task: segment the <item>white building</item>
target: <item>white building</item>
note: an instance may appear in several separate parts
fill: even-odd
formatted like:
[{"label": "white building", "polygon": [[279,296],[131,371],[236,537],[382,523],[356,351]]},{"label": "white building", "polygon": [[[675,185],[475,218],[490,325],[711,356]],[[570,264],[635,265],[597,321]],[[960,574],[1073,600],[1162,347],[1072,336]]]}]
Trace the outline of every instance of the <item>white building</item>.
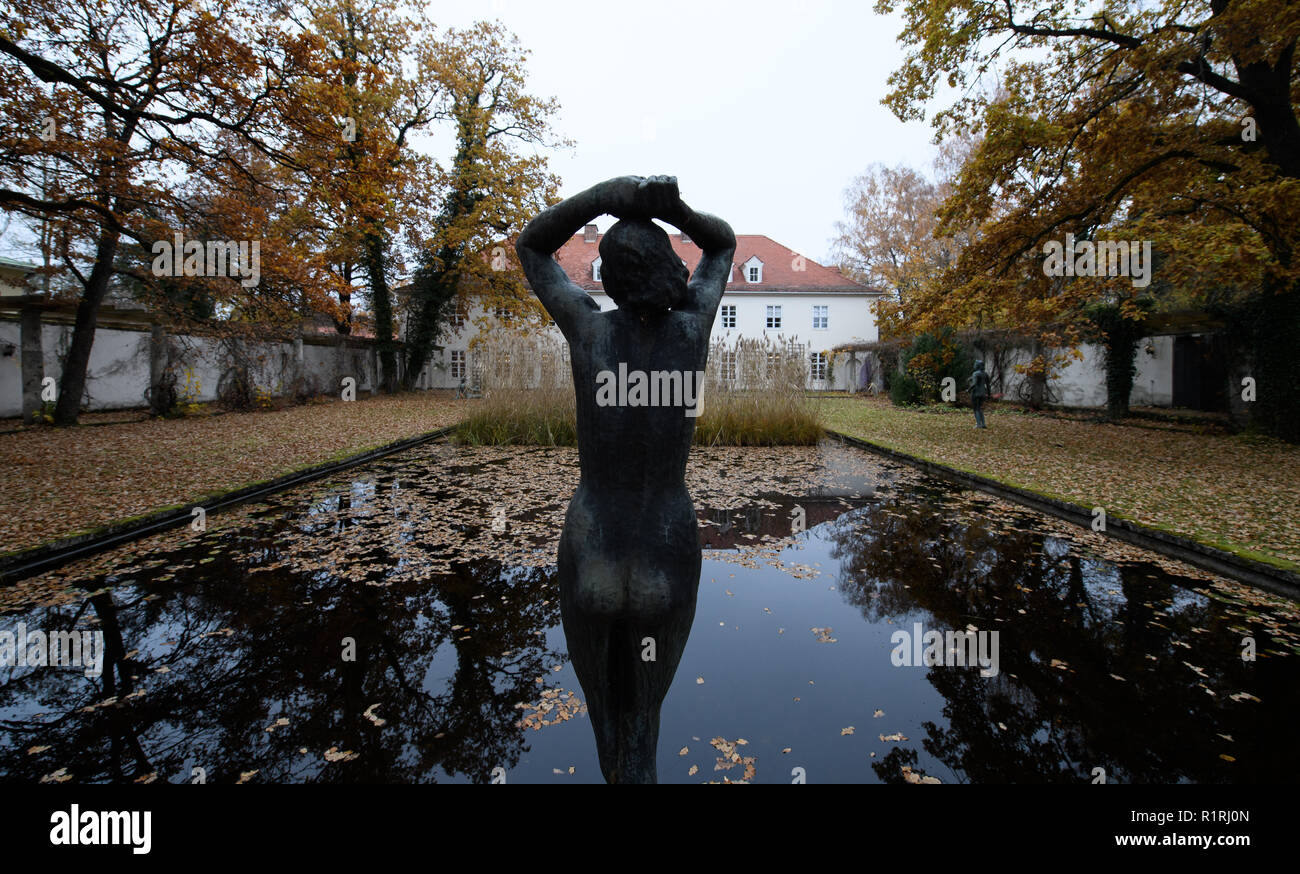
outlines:
[{"label": "white building", "polygon": [[[731,344],[740,338],[802,343],[809,362],[809,387],[820,389],[845,386],[850,376],[828,368],[833,379],[827,380],[829,351],[839,344],[875,341],[879,337],[871,304],[883,293],[854,281],[762,235],[739,235],[730,277],[713,326],[712,339]],[[474,368],[471,342],[478,331],[474,324],[482,311],[471,307],[443,337],[443,351],[435,354],[420,383],[423,388],[454,388]],[[595,225],[589,225],[558,250],[555,257],[572,281],[591,295],[604,311],[616,306],[604,292],[600,272],[599,242],[602,236]],[[693,271],[703,252],[683,234],[671,234],[670,239],[674,250]]]}]

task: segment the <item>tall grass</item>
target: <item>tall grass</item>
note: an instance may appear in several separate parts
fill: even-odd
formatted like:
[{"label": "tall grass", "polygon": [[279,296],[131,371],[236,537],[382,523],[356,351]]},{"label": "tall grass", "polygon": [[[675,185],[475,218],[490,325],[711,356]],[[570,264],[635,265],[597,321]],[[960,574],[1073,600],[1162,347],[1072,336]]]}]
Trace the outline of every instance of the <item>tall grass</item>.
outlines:
[{"label": "tall grass", "polygon": [[[804,347],[792,341],[740,340],[730,345],[717,341],[711,346],[702,395],[702,412],[696,423],[695,443],[701,445],[812,445],[823,436],[824,426],[816,406],[810,402],[804,390],[808,364]],[[487,338],[476,352],[474,361],[484,396],[458,428],[456,437],[460,442],[483,445],[576,445],[575,405],[567,344],[549,337],[497,335]]]},{"label": "tall grass", "polygon": [[703,410],[697,423],[694,443],[705,445],[813,445],[823,436],[824,427],[817,408],[809,401],[805,389],[809,363],[803,346],[792,340],[780,341],[740,338],[731,346],[718,339],[711,345],[706,373]]},{"label": "tall grass", "polygon": [[576,445],[576,412],[567,344],[552,337],[502,333],[491,335],[475,349],[473,364],[484,397],[457,429],[456,437],[460,442],[481,445]]}]

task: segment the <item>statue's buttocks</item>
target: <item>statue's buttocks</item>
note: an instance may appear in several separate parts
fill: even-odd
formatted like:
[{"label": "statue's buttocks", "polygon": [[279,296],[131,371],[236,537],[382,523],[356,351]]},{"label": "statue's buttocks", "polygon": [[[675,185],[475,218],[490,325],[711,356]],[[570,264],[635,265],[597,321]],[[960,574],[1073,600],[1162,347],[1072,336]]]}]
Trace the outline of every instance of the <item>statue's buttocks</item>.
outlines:
[{"label": "statue's buttocks", "polygon": [[[581,479],[568,508],[557,553],[561,611],[572,663],[588,700],[602,771],[609,782],[654,782],[659,709],[679,663],[694,616],[702,560],[696,518],[684,475],[700,405],[709,334],[732,266],[736,238],[724,221],[694,212],[679,199],[675,179],[624,177],[599,184],[541,213],[522,233],[516,247],[531,286],[569,342],[576,398]],[[589,295],[572,283],[551,256],[584,225],[605,212],[620,219],[599,243],[604,289],[619,308],[603,314]],[[653,217],[670,222],[688,233],[704,252],[692,276]]]}]

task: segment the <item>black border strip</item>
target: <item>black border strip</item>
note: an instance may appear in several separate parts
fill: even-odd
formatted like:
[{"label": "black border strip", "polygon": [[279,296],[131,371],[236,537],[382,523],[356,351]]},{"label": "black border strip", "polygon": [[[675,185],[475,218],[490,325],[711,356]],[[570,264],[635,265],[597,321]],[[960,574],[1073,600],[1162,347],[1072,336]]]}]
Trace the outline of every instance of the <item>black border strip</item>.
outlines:
[{"label": "black border strip", "polygon": [[104,551],[191,520],[193,507],[201,507],[209,513],[252,500],[405,450],[449,434],[459,425],[453,425],[391,443],[336,461],[328,462],[266,481],[192,502],[180,508],[161,511],[124,523],[113,523],[90,532],[61,539],[0,557],[0,585],[8,585],[25,578]]},{"label": "black border strip", "polygon": [[[1105,533],[1141,547],[1294,600],[1300,600],[1300,575],[1183,537],[1147,527],[1125,519],[1107,515]],[[827,435],[842,442],[900,461],[935,476],[1015,502],[1088,528],[1093,518],[1091,509],[920,458],[828,428]]]}]

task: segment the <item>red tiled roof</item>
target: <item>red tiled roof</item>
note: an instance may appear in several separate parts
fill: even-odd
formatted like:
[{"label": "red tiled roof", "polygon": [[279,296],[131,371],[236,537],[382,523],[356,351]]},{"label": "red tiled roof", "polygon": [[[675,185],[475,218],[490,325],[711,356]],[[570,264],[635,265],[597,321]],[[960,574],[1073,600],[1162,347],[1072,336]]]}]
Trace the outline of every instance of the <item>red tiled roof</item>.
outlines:
[{"label": "red tiled roof", "polygon": [[[829,268],[803,256],[763,235],[737,235],[737,246],[733,261],[734,266],[727,292],[781,292],[792,291],[846,293],[881,293],[876,290],[841,275],[837,270]],[[576,284],[588,291],[602,290],[602,284],[593,280],[591,265],[599,255],[599,241],[603,234],[598,234],[595,242],[585,242],[583,233],[579,232],[562,246],[557,253],[559,264]],[[692,242],[683,242],[680,234],[669,234],[673,248],[693,272],[701,256],[701,249]],[[750,283],[742,276],[742,268],[755,255],[763,264],[761,283]]]}]

